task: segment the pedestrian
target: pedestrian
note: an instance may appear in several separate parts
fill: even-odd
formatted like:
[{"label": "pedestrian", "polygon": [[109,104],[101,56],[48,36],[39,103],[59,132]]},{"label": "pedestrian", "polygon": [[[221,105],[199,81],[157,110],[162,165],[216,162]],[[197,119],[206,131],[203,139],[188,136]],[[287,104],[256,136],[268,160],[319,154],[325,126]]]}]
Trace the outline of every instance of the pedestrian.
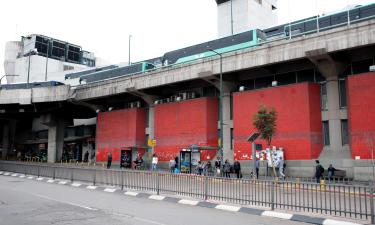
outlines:
[{"label": "pedestrian", "polygon": [[142,169],[142,168],[144,161],[142,157],[143,156],[138,155],[137,160],[136,158],[136,163],[135,168],[138,169]]},{"label": "pedestrian", "polygon": [[197,167],[198,171],[198,175],[202,175],[203,174],[204,166],[202,162],[200,161],[198,161],[198,166]]},{"label": "pedestrian", "polygon": [[255,161],[256,165],[256,178],[258,179],[259,178],[259,174],[260,162],[258,158],[256,158],[256,163]]},{"label": "pedestrian", "polygon": [[111,167],[112,159],[112,155],[110,151],[107,156],[107,169],[110,169]]},{"label": "pedestrian", "polygon": [[156,171],[157,170],[158,158],[156,154],[153,154],[151,168],[152,171]]},{"label": "pedestrian", "polygon": [[221,162],[220,157],[217,157],[216,161],[215,162],[215,170],[216,176],[220,176],[221,172]]},{"label": "pedestrian", "polygon": [[89,153],[87,150],[84,155],[84,162],[88,162],[89,154]]},{"label": "pedestrian", "polygon": [[177,154],[174,159],[175,163],[175,168],[179,168],[179,158]]},{"label": "pedestrian", "polygon": [[21,161],[22,157],[22,154],[19,150],[17,153],[17,160]]},{"label": "pedestrian", "polygon": [[176,168],[175,164],[175,160],[173,159],[172,158],[169,162],[169,166],[171,174],[172,172],[173,174]]},{"label": "pedestrian", "polygon": [[324,168],[323,167],[320,163],[319,160],[314,161],[316,162],[315,173],[316,182],[319,183],[320,183],[321,178],[324,172]]},{"label": "pedestrian", "polygon": [[205,175],[212,176],[212,166],[211,161],[208,161],[206,164],[206,170],[207,174]]},{"label": "pedestrian", "polygon": [[236,160],[233,165],[233,168],[236,174],[237,179],[238,178],[241,178],[241,166],[239,161],[237,160]]},{"label": "pedestrian", "polygon": [[281,156],[279,159],[279,169],[280,177],[285,180],[285,175],[284,170],[285,166],[284,168],[285,165],[284,160]]},{"label": "pedestrian", "polygon": [[226,178],[230,178],[230,174],[231,166],[228,160],[225,160],[225,162],[223,168],[224,173]]},{"label": "pedestrian", "polygon": [[338,169],[336,169],[331,165],[333,164],[330,164],[328,170],[327,168],[328,173],[328,177],[330,181],[333,180],[334,172]]}]

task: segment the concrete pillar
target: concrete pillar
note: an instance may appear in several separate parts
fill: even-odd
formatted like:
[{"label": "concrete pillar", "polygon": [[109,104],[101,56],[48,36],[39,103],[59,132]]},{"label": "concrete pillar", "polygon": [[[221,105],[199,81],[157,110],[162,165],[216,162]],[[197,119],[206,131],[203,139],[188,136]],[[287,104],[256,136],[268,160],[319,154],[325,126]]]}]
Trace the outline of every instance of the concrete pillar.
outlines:
[{"label": "concrete pillar", "polygon": [[329,122],[330,149],[332,151],[340,151],[342,148],[341,125],[340,115],[339,96],[339,91],[338,76],[329,76],[331,77],[326,77],[327,81],[326,85],[327,93],[327,111],[323,117],[323,119],[328,120]]},{"label": "concrete pillar", "polygon": [[230,117],[230,110],[231,102],[230,93],[224,93],[223,98],[223,124],[224,122],[223,131],[223,148],[224,160],[228,159],[230,162],[234,162],[233,149],[231,149],[231,128],[233,127],[231,118]]},{"label": "concrete pillar", "polygon": [[48,125],[48,161],[49,163],[53,163],[57,162],[61,160],[63,148],[64,140],[64,129],[65,127],[64,120],[60,118],[55,118],[53,122]]},{"label": "concrete pillar", "polygon": [[2,145],[2,159],[5,160],[6,160],[9,152],[9,147],[10,147],[9,143],[10,137],[9,138],[10,129],[9,125],[6,121],[3,126],[3,130]]}]

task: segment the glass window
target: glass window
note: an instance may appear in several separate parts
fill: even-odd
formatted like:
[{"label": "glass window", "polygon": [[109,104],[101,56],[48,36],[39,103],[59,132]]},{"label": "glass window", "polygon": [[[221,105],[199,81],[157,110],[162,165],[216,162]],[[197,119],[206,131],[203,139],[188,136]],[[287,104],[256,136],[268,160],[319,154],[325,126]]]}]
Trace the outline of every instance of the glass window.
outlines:
[{"label": "glass window", "polygon": [[321,86],[321,110],[325,111],[328,110],[328,106],[327,102],[328,104],[327,92],[326,83],[322,83]]},{"label": "glass window", "polygon": [[348,120],[341,120],[341,128],[342,140],[342,144],[344,145],[349,144],[349,139],[348,124]]},{"label": "glass window", "polygon": [[340,104],[340,108],[342,108],[347,107],[347,103],[346,88],[346,80],[344,79],[340,80],[339,81],[339,90]]},{"label": "glass window", "polygon": [[329,130],[329,122],[327,121],[323,121],[323,142],[325,146],[326,146],[330,145]]}]

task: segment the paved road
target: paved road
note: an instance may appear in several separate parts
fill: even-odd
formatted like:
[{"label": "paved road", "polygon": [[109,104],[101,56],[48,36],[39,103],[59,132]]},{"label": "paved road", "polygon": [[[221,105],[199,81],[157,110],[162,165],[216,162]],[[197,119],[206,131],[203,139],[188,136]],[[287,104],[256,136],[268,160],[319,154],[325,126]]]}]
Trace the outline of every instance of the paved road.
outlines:
[{"label": "paved road", "polygon": [[5,225],[16,225],[36,224],[40,225],[49,224],[61,225],[78,224],[84,225],[109,224],[114,225],[118,224],[125,225],[176,225],[180,224],[189,225],[193,224],[196,225],[200,224],[213,225],[223,224],[228,225],[233,224],[238,225],[245,224],[249,225],[254,224],[303,224],[291,221],[251,215],[240,213],[228,212],[215,209],[187,206],[174,203],[155,201],[147,199],[129,197],[121,194],[114,194],[54,184],[50,184],[26,179],[0,176],[0,224]]}]

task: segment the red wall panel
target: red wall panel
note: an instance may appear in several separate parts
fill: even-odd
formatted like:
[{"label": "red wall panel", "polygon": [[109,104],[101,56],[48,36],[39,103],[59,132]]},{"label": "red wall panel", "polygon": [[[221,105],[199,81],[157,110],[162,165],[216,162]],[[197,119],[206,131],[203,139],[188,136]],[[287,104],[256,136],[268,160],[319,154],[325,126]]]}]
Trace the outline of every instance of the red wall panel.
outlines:
[{"label": "red wall panel", "polygon": [[356,75],[348,77],[347,83],[348,103],[348,116],[350,140],[350,145],[353,159],[356,156],[360,156],[361,159],[371,159],[370,143],[372,138],[374,145],[375,143],[375,73],[363,73],[365,74]]},{"label": "red wall panel", "polygon": [[[277,129],[271,145],[284,148],[285,160],[307,160],[317,158],[322,150],[322,132],[320,104],[320,88],[318,84],[302,83],[290,85],[235,93],[233,96],[233,110],[234,114],[233,118],[234,126],[234,159],[243,160],[251,159],[251,145],[247,140],[248,136],[255,130],[252,124],[253,116],[257,111],[260,105],[275,108],[278,114],[277,125]],[[257,143],[261,143],[265,149],[267,143],[258,138]]]},{"label": "red wall panel", "polygon": [[[96,155],[97,161],[107,161],[107,152],[112,152],[113,161],[119,161],[120,155],[120,151],[122,147],[140,147],[145,146],[146,142],[145,132],[146,122],[146,113],[145,109],[135,108],[130,109],[126,109],[100,113],[98,115],[97,127],[96,142]],[[142,149],[140,153],[144,152]]]},{"label": "red wall panel", "polygon": [[[218,140],[217,122],[218,120],[218,102],[216,98],[199,98],[195,99],[165,104],[155,105],[155,134],[156,144],[155,151],[160,161],[168,161],[176,156],[182,148],[185,148],[193,144],[196,144],[200,146],[217,146]],[[211,153],[204,151],[201,155],[201,159],[206,159],[208,154],[209,154],[211,158],[215,156],[216,151],[210,151]]]}]

